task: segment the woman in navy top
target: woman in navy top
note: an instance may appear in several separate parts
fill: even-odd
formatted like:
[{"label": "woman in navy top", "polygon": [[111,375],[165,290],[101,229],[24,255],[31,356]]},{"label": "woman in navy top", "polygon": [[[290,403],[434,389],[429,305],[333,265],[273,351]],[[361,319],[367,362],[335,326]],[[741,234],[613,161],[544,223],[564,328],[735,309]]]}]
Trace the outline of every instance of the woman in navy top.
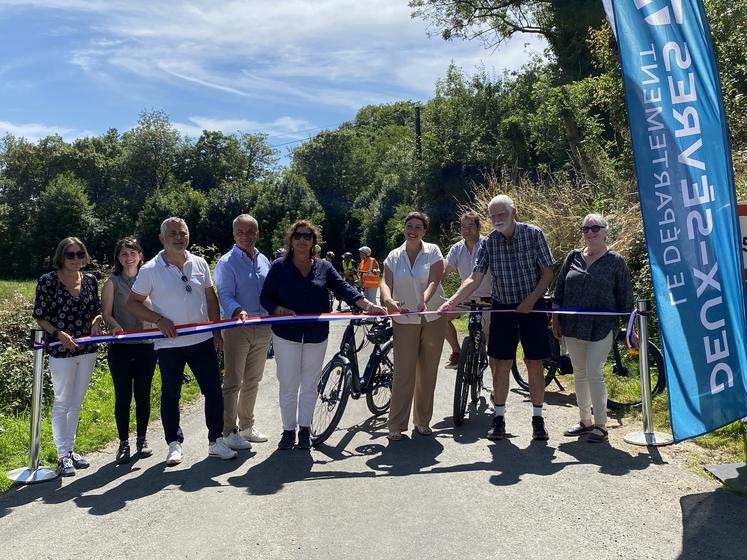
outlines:
[{"label": "woman in navy top", "polygon": [[[309,221],[301,220],[292,224],[288,234],[288,248],[285,256],[274,261],[267,275],[260,297],[261,306],[273,315],[320,314],[329,311],[328,289],[351,306],[355,306],[369,314],[386,314],[385,309],[372,303],[346,282],[342,278],[329,262],[314,257],[314,247],[319,241],[319,235],[315,226]],[[296,429],[299,425],[298,448],[310,449],[310,428],[329,331],[329,322],[290,322],[273,325],[273,344],[276,359],[283,433],[278,448],[291,449],[296,441]]]}]

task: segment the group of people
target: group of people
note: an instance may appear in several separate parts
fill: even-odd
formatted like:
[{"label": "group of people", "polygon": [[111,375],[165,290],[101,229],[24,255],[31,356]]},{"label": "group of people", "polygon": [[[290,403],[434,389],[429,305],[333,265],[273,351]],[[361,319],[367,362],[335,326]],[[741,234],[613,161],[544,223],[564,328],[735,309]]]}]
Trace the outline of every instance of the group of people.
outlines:
[{"label": "group of people", "polygon": [[[459,226],[462,240],[453,245],[445,260],[438,246],[425,241],[430,219],[422,212],[410,212],[403,221],[404,243],[387,254],[381,271],[368,246],[360,249],[361,265],[356,268],[349,253],[343,256],[341,275],[331,263],[334,256],[319,257],[320,234],[313,223],[300,219],[289,228],[285,254],[271,262],[255,247],[260,235],[257,220],[247,213],[236,217],[232,225],[235,246],[218,260],[213,279],[207,261],[189,252],[189,228],[182,218],[171,217],[162,222],[159,237],[164,249],[146,263],[139,243],[132,237],[118,241],[114,251],[114,268],[99,297],[96,277],[81,270],[90,259],[84,243],[74,236],[61,240],[54,255],[55,270],[39,278],[33,315],[50,340],[61,342],[48,349],[55,399],[52,411],[52,425],[60,475],[70,476],[89,464],[73,449],[82,402],[96,361],[96,345],[77,345],[74,339],[103,332],[102,320],[112,333],[157,327],[165,337],[154,340],[110,343],[107,356],[115,390],[115,415],[120,442],[116,462],[130,461],[129,422],[131,402],[134,394],[136,417],[136,452],[140,457],[152,455],[146,437],[150,408],[150,392],[156,361],[161,373],[161,413],[169,466],[181,463],[184,437],[180,425],[179,404],[184,367],[188,364],[204,396],[209,456],[225,459],[268,439],[255,425],[254,408],[271,340],[276,358],[282,428],[278,449],[311,448],[311,424],[329,331],[328,322],[283,321],[272,325],[247,325],[199,334],[177,336],[176,325],[265,315],[288,316],[329,312],[329,293],[350,306],[372,315],[392,314],[394,341],[394,372],[387,438],[400,441],[411,424],[420,435],[430,435],[437,373],[445,339],[453,348],[446,367],[454,366],[459,357],[458,337],[450,322],[461,303],[470,297],[492,302],[487,348],[493,379],[494,419],[486,437],[492,440],[506,438],[505,414],[510,372],[520,340],[529,377],[534,440],[549,438],[543,421],[544,385],[541,361],[549,355],[546,314],[539,312],[553,276],[554,259],[541,228],[516,220],[516,210],[510,197],[501,194],[491,200],[488,209],[493,231],[482,238],[480,216],[472,211],[461,215]],[[569,253],[560,269],[553,298],[554,306],[631,310],[633,302],[629,273],[622,257],[607,247],[607,222],[599,214],[588,214],[579,226],[584,247]],[[619,320],[610,316],[552,315],[552,333],[565,339],[573,362],[580,422],[564,431],[567,436],[587,435],[590,442],[606,441],[606,395],[602,367]],[[458,271],[462,285],[448,300],[441,285],[446,272]],[[225,374],[221,381],[216,352],[224,351]],[[353,286],[358,276],[363,280],[363,294]]]}]

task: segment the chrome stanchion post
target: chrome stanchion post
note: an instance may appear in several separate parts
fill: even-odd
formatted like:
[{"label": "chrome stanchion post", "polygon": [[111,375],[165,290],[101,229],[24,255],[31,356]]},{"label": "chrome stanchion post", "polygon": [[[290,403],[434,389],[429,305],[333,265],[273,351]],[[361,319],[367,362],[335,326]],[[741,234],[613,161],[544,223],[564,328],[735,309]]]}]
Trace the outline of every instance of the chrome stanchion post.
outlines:
[{"label": "chrome stanchion post", "polygon": [[[643,431],[626,434],[624,441],[631,444],[643,446],[661,446],[673,443],[673,439],[669,434],[654,432],[652,408],[652,401],[648,354],[648,336],[647,323],[650,300],[639,300],[637,303],[639,326],[639,360],[641,395],[641,405],[643,420]],[[664,375],[664,372],[659,372],[659,375]]]},{"label": "chrome stanchion post", "polygon": [[58,477],[58,471],[39,467],[39,459],[41,443],[41,424],[44,364],[44,347],[42,346],[44,331],[39,329],[32,329],[34,344],[34,364],[32,392],[30,438],[29,467],[25,469],[17,469],[6,473],[10,479],[21,484],[31,484],[51,480]]}]

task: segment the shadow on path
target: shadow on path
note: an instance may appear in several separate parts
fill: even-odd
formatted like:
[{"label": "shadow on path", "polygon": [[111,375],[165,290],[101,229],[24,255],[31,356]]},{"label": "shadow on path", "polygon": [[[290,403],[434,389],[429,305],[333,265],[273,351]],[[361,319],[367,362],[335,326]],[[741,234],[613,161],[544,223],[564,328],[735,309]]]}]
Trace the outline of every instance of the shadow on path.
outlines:
[{"label": "shadow on path", "polygon": [[747,547],[744,540],[744,532],[747,525],[747,498],[726,489],[721,488],[711,492],[680,497],[683,523],[683,536],[682,551],[677,560],[699,560],[703,559],[714,560],[731,560],[747,557]]}]

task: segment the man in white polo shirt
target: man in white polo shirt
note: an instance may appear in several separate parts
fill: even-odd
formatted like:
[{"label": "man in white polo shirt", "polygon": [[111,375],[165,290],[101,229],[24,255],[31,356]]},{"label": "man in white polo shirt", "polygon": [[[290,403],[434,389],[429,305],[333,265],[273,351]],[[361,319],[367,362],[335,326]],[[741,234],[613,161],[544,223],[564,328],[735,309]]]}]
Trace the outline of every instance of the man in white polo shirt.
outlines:
[{"label": "man in white polo shirt", "polygon": [[[236,458],[237,452],[226,445],[222,437],[223,419],[223,398],[216,352],[222,348],[222,339],[219,331],[177,337],[175,325],[219,320],[219,304],[213,286],[208,265],[205,260],[188,252],[189,232],[186,222],[182,218],[170,217],[161,224],[159,239],[165,249],[141,267],[127,302],[127,310],[142,320],[154,323],[167,338],[154,340],[162,382],[161,399],[161,415],[166,441],[169,446],[166,465],[175,465],[181,462],[183,437],[180,422],[179,404],[184,367],[188,364],[205,398],[205,416],[208,429],[209,456],[227,459]],[[152,309],[143,304],[149,297]]]},{"label": "man in white polo shirt", "polygon": [[[451,247],[446,258],[446,267],[444,276],[453,271],[457,271],[462,282],[471,275],[474,266],[479,242],[484,238],[480,234],[480,217],[475,211],[467,211],[461,215],[459,223],[460,233],[462,239]],[[451,354],[444,368],[456,369],[459,361],[460,353],[460,345],[455,327],[452,322],[458,315],[448,315],[448,321],[446,329],[446,340],[452,349]],[[491,302],[492,276],[488,271],[477,289],[472,294],[470,299]],[[490,318],[490,313],[483,313],[483,330],[487,338]]]}]

